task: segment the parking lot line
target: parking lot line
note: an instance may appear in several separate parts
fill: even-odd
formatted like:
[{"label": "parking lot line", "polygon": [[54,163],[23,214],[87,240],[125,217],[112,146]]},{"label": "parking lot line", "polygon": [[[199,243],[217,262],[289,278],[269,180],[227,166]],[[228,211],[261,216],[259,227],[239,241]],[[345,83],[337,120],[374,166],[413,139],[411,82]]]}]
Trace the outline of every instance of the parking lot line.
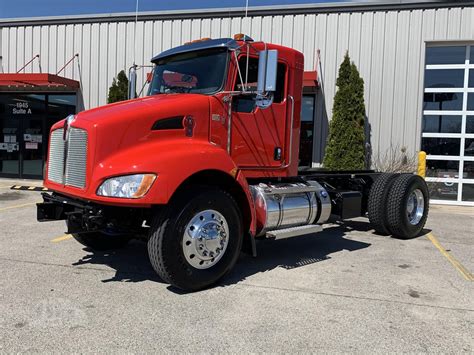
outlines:
[{"label": "parking lot line", "polygon": [[51,240],[51,242],[59,242],[73,238],[71,234],[66,234],[64,235]]},{"label": "parking lot line", "polygon": [[432,243],[441,253],[458,271],[466,280],[470,281],[474,281],[474,275],[470,272],[442,246],[434,235],[431,232],[427,234],[427,237]]},{"label": "parking lot line", "polygon": [[17,205],[10,206],[6,207],[0,208],[0,211],[3,211],[12,209],[19,208],[32,205],[36,205],[36,201],[35,203],[28,203]]}]

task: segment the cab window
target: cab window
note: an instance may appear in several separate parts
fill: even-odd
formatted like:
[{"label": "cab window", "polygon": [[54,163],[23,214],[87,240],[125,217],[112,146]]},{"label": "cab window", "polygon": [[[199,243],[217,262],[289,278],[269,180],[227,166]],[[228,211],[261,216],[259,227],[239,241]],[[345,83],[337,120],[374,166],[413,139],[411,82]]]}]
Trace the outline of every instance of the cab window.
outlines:
[{"label": "cab window", "polygon": [[[281,103],[284,99],[285,89],[286,67],[285,63],[278,63],[277,72],[276,90],[274,93],[274,103]],[[258,73],[258,58],[250,57],[248,67],[247,86],[250,91],[257,91]],[[255,95],[242,95],[237,97],[235,101],[234,110],[238,112],[252,112],[255,107]],[[239,58],[239,65],[242,76],[242,79],[245,83],[247,63],[247,57],[244,55]],[[242,84],[238,73],[237,71],[235,83],[233,91],[242,91]]]}]

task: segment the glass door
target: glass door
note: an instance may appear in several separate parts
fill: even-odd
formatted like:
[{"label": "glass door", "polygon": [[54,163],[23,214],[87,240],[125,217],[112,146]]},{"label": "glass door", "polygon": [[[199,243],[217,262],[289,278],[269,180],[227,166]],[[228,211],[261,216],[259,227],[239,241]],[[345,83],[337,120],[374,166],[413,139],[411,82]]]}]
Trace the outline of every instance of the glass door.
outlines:
[{"label": "glass door", "polygon": [[18,177],[20,170],[20,154],[19,149],[20,127],[20,122],[18,114],[19,110],[21,110],[21,106],[15,101],[13,96],[8,94],[0,94],[0,172],[0,176],[9,177]]},{"label": "glass door", "polygon": [[22,115],[21,120],[20,154],[21,154],[21,178],[42,178],[45,159],[45,130],[44,124],[46,116],[46,95],[29,94],[25,95],[17,96],[17,100],[21,100],[26,112]]}]

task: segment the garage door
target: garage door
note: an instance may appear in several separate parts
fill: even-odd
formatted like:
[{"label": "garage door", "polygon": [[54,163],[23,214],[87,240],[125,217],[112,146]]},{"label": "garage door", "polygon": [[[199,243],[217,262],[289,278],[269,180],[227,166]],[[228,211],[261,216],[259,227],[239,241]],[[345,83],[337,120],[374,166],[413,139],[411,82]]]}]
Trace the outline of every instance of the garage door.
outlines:
[{"label": "garage door", "polygon": [[469,205],[474,205],[474,43],[473,45],[427,46],[426,51],[425,82],[424,91],[422,137],[421,149],[427,152],[427,179],[433,202]]}]

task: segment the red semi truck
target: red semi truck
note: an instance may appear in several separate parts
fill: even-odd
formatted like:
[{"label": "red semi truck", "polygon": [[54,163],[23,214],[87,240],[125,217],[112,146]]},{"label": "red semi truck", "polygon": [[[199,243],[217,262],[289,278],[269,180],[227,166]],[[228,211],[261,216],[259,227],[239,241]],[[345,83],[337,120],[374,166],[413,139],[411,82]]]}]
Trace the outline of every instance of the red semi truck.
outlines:
[{"label": "red semi truck", "polygon": [[93,249],[117,248],[134,238],[146,239],[150,263],[163,280],[184,290],[199,290],[216,282],[233,267],[242,248],[256,256],[256,238],[281,239],[318,232],[330,217],[342,220],[367,215],[375,231],[403,238],[412,238],[421,232],[427,219],[429,196],[424,180],[413,174],[384,174],[371,171],[350,171],[298,170],[298,156],[304,55],[291,48],[255,41],[243,34],[233,38],[194,41],[166,51],[153,58],[154,68],[147,96],[88,110],[59,121],[51,129],[44,185],[53,192],[43,194],[44,202],[37,205],[38,221],[65,220],[68,232],[81,243]]}]

